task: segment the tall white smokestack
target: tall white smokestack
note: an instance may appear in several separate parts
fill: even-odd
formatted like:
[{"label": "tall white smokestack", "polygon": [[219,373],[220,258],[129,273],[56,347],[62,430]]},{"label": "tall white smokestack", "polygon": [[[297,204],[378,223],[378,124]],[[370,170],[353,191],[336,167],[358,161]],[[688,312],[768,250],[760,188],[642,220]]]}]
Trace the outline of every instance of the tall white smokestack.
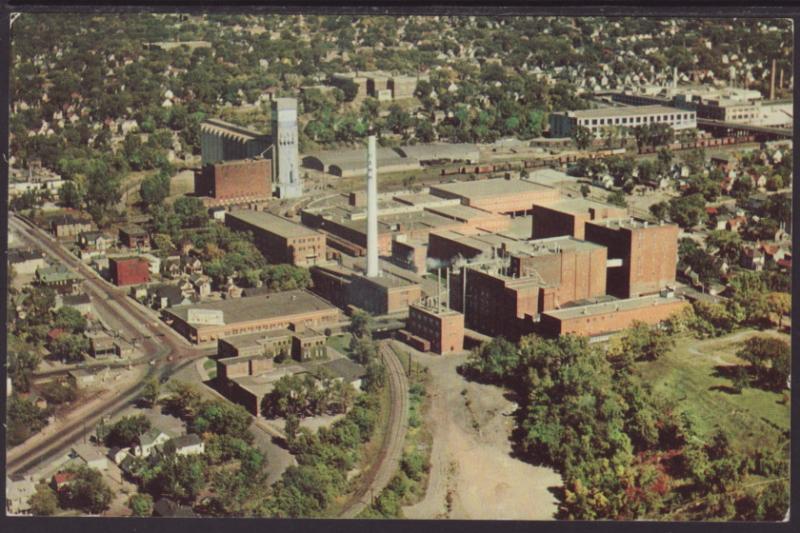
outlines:
[{"label": "tall white smokestack", "polygon": [[377,186],[377,170],[376,137],[371,134],[368,138],[367,173],[367,277],[375,277],[379,274],[378,251],[378,209]]},{"label": "tall white smokestack", "polygon": [[673,72],[673,80],[672,85],[673,89],[677,88],[678,78],[678,68],[679,67],[675,66]]}]

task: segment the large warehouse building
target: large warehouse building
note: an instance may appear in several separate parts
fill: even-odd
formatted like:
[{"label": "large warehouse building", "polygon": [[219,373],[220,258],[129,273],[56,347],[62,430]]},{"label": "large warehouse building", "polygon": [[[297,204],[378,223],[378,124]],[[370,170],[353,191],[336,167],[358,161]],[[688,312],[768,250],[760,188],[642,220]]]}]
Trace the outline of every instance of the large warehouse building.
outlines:
[{"label": "large warehouse building", "polygon": [[265,256],[273,263],[287,263],[299,266],[310,266],[326,260],[326,239],[324,235],[307,227],[268,212],[238,209],[227,213],[225,217],[225,225],[236,231],[252,232],[254,239],[254,243]]},{"label": "large warehouse building", "polygon": [[444,198],[458,198],[463,205],[495,213],[512,214],[529,214],[534,203],[541,205],[546,205],[557,202],[560,198],[560,193],[558,189],[526,180],[514,179],[495,178],[491,179],[472,181],[465,181],[431,186],[429,191],[432,195]]},{"label": "large warehouse building", "polygon": [[197,344],[215,341],[229,336],[288,328],[297,331],[306,328],[322,328],[339,322],[342,317],[339,310],[309,291],[301,290],[293,290],[264,295],[178,306],[162,310],[162,315],[165,322],[191,342]]},{"label": "large warehouse building", "polygon": [[[248,128],[217,119],[208,119],[201,124],[201,162],[204,167],[196,181],[198,195],[216,198],[222,193],[227,199],[259,195],[264,186],[256,181],[265,179],[267,188],[281,198],[295,198],[302,195],[302,181],[298,150],[299,142],[297,127],[297,100],[293,98],[277,98],[272,101],[271,135],[263,134]],[[205,166],[247,159],[263,159],[271,166],[269,174],[258,168],[255,163],[247,167],[219,168],[206,169]],[[220,172],[220,182],[215,179]],[[272,159],[264,159],[269,155]]]},{"label": "large warehouse building", "polygon": [[602,131],[610,127],[617,127],[624,131],[635,127],[651,124],[666,124],[676,130],[688,129],[697,127],[696,119],[697,115],[696,111],[658,105],[647,105],[645,106],[597,108],[550,114],[550,131],[551,137],[571,137],[575,129],[579,126],[587,128],[597,137],[601,135]]}]

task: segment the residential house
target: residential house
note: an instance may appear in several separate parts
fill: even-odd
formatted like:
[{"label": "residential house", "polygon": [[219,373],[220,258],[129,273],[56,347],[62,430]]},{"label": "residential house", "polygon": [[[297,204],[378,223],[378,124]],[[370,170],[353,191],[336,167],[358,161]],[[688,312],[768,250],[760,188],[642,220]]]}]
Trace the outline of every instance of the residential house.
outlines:
[{"label": "residential house", "polygon": [[203,271],[203,266],[202,261],[198,258],[194,256],[188,255],[181,255],[181,265],[185,273],[190,275],[195,274],[201,274]]},{"label": "residential house", "polygon": [[742,247],[741,259],[740,262],[742,267],[752,270],[757,271],[763,270],[765,263],[765,256],[762,250],[758,248],[749,246]]},{"label": "residential house", "polygon": [[35,273],[35,277],[36,281],[39,285],[52,288],[57,292],[61,294],[76,294],[82,281],[82,277],[61,264],[37,269]]},{"label": "residential house", "polygon": [[90,332],[86,334],[90,341],[90,354],[97,359],[110,357],[111,356],[118,356],[120,352],[118,346],[112,337],[103,331],[98,331],[96,332]]},{"label": "residential house", "polygon": [[166,446],[172,447],[176,455],[190,455],[203,454],[205,451],[204,441],[196,434],[192,433],[171,439],[164,445]]},{"label": "residential house", "polygon": [[191,298],[185,296],[182,290],[177,285],[160,285],[156,287],[148,287],[146,300],[149,306],[157,310],[187,304],[193,301]]},{"label": "residential house", "polygon": [[96,375],[88,370],[81,368],[68,371],[67,376],[68,381],[74,386],[81,389],[93,384],[96,380]]},{"label": "residential house", "polygon": [[726,222],[725,229],[729,231],[733,231],[738,232],[747,222],[747,218],[744,216],[736,216],[731,218]]},{"label": "residential house", "polygon": [[57,294],[55,302],[55,311],[63,307],[70,307],[76,309],[84,316],[92,314],[94,310],[90,296],[85,293],[81,293],[77,294],[69,294],[65,295]]},{"label": "residential house", "polygon": [[60,471],[52,476],[51,486],[58,492],[59,492],[72,483],[77,476],[76,472],[66,471]]},{"label": "residential house", "polygon": [[134,448],[134,455],[137,457],[147,457],[158,447],[162,445],[171,438],[165,433],[157,428],[152,428],[148,431],[138,437],[138,443]]},{"label": "residential house", "polygon": [[149,253],[145,253],[138,256],[142,259],[146,261],[149,265],[149,269],[151,274],[160,274],[161,270],[161,259],[154,255]]},{"label": "residential house", "polygon": [[17,249],[9,249],[7,254],[9,267],[13,269],[16,274],[21,275],[29,275],[34,274],[38,269],[42,269],[48,267],[45,258],[45,254],[39,251],[32,249]]},{"label": "residential house", "polygon": [[211,279],[209,276],[201,274],[194,274],[190,276],[189,280],[195,292],[200,299],[204,298],[210,295],[211,291]]},{"label": "residential house", "polygon": [[130,225],[119,229],[119,241],[125,246],[132,249],[150,249],[150,239],[146,230],[140,226],[134,225]]},{"label": "residential house", "polygon": [[175,279],[179,277],[181,273],[181,260],[179,256],[170,256],[161,261],[161,273],[165,278],[170,279]]},{"label": "residential house", "polygon": [[774,243],[773,244],[767,243],[760,244],[760,249],[764,254],[766,262],[777,264],[777,262],[785,258],[787,254],[790,255],[790,252],[787,248],[780,244]]},{"label": "residential house", "polygon": [[127,457],[131,457],[130,451],[126,448],[114,447],[108,451],[108,456],[116,465],[120,465]]},{"label": "residential house", "polygon": [[51,231],[56,238],[76,238],[80,233],[85,232],[92,231],[93,227],[92,222],[89,220],[76,217],[69,214],[65,214],[53,218],[50,222],[50,227]]},{"label": "residential house", "polygon": [[334,378],[352,386],[357,390],[360,390],[362,380],[366,374],[366,368],[363,366],[354,362],[346,357],[341,357],[319,365],[314,370],[314,375],[319,379],[326,374]]},{"label": "residential house", "polygon": [[77,241],[79,245],[83,250],[87,250],[101,252],[106,252],[113,244],[113,240],[111,237],[100,231],[87,231],[79,233]]},{"label": "residential house", "polygon": [[87,443],[79,443],[73,447],[70,456],[78,458],[89,467],[102,471],[108,470],[108,459],[95,445]]}]

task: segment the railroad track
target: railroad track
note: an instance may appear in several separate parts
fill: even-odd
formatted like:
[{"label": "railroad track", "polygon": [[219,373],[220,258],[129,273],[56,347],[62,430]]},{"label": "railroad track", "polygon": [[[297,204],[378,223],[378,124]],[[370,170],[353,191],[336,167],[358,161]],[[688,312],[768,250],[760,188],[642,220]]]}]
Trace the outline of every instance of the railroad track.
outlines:
[{"label": "railroad track", "polygon": [[408,381],[403,367],[392,348],[386,343],[379,343],[379,352],[385,366],[387,378],[391,399],[391,405],[386,430],[382,444],[376,460],[367,472],[361,488],[353,495],[340,514],[340,518],[354,518],[371,503],[371,499],[385,488],[395,474],[401,460],[407,427],[409,402],[408,395]]},{"label": "railroad track", "polygon": [[25,219],[13,215],[8,224],[20,233],[22,238],[79,272],[84,278],[84,289],[94,296],[94,304],[99,313],[115,316],[130,331],[136,331],[143,335],[142,350],[146,354],[141,362],[150,364],[145,378],[120,391],[106,405],[89,415],[58,428],[58,432],[8,461],[6,467],[9,474],[24,473],[51,459],[61,455],[92,426],[105,416],[113,416],[120,412],[137,399],[145,383],[153,376],[168,377],[190,364],[198,357],[204,357],[206,351],[191,346],[182,339],[177,338],[177,333],[157,321],[147,312],[139,308],[114,286],[103,280],[55,241]]}]

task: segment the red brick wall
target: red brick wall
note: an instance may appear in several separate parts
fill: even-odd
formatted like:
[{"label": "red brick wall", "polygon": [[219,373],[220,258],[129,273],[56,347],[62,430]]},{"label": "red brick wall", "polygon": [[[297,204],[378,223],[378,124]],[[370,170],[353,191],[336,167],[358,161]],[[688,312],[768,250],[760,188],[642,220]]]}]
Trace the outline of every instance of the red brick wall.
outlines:
[{"label": "red brick wall", "polygon": [[455,352],[463,350],[464,332],[464,317],[461,313],[455,314],[440,315],[415,307],[410,307],[407,327],[410,332],[415,335],[429,341],[431,351],[441,354]]},{"label": "red brick wall", "polygon": [[[534,205],[532,212],[532,239],[538,239],[568,235],[576,236],[577,225],[583,226],[583,221],[576,225],[576,217],[572,214],[559,211],[540,205]],[[579,238],[583,239],[582,230]]]},{"label": "red brick wall", "polygon": [[666,285],[675,283],[677,259],[677,240],[679,229],[676,225],[666,224],[635,228],[606,227],[603,223],[586,223],[586,240],[606,246],[608,250],[608,258],[618,258],[623,260],[623,266],[609,269],[607,280],[608,293],[623,298],[628,298],[657,292]]},{"label": "red brick wall", "polygon": [[272,167],[271,160],[259,159],[257,160],[245,160],[207,166],[203,171],[211,175],[205,179],[211,189],[210,196],[218,199],[237,198],[253,196],[271,196]]},{"label": "red brick wall", "polygon": [[111,274],[112,280],[116,285],[120,286],[145,283],[149,282],[150,277],[149,265],[146,261],[136,258],[124,259],[120,260],[110,259],[109,269]]},{"label": "red brick wall", "polygon": [[665,320],[689,305],[685,300],[672,300],[662,304],[614,312],[613,311],[600,315],[579,316],[566,320],[561,320],[551,316],[547,313],[542,314],[539,330],[542,334],[553,337],[570,333],[578,335],[594,336],[619,331],[628,327],[636,320],[652,325]]}]

